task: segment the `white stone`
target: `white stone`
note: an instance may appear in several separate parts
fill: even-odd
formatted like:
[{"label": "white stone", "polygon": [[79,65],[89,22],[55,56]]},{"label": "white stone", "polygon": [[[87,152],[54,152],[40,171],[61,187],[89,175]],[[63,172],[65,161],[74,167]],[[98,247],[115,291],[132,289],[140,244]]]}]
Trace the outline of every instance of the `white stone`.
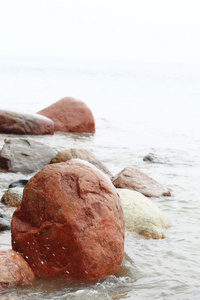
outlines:
[{"label": "white stone", "polygon": [[146,238],[152,238],[157,239],[166,237],[164,233],[167,228],[169,228],[169,221],[167,217],[159,208],[155,203],[140,193],[132,190],[126,189],[117,189],[118,194],[120,195],[122,207],[124,212],[125,224],[126,231],[135,232],[142,236]]}]

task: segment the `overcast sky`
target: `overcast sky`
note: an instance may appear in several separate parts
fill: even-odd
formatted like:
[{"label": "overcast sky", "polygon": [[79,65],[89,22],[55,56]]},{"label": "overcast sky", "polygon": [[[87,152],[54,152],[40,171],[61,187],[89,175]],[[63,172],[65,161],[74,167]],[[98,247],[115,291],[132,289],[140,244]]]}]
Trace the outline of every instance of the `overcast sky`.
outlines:
[{"label": "overcast sky", "polygon": [[5,56],[34,56],[79,58],[114,59],[140,61],[177,62],[185,62],[200,63],[200,0],[0,0],[0,57]]}]

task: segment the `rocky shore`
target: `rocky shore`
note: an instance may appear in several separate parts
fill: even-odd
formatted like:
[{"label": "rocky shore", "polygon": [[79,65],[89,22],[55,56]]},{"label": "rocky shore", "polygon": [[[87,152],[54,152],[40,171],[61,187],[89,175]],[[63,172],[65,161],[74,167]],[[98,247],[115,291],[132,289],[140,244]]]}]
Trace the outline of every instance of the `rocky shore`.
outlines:
[{"label": "rocky shore", "polygon": [[[0,215],[0,260],[4,270],[0,274],[0,289],[23,285],[29,283],[36,278],[58,277],[84,281],[94,281],[109,275],[116,274],[122,264],[124,253],[124,245],[125,231],[133,232],[140,237],[158,239],[165,237],[165,232],[169,226],[168,218],[153,202],[153,197],[170,196],[170,191],[161,184],[133,166],[125,166],[124,170],[114,176],[107,168],[92,152],[82,148],[72,148],[59,152],[31,139],[23,138],[11,138],[7,137],[0,152],[0,172],[10,172],[24,174],[25,180],[10,185],[1,200]],[[49,119],[55,131],[95,132],[95,123],[91,111],[83,102],[67,96],[46,109],[39,112]],[[24,122],[19,121],[19,115],[16,116],[18,122],[12,121],[12,126],[8,126],[12,113],[5,120],[5,112],[0,112],[0,124],[1,132],[24,134]],[[31,129],[27,134],[53,134],[52,130],[37,131]],[[13,262],[18,268],[12,268],[14,273],[9,272]],[[25,177],[31,173],[36,173],[30,179]],[[40,126],[35,123],[34,128]],[[11,236],[11,240],[7,237]]]}]

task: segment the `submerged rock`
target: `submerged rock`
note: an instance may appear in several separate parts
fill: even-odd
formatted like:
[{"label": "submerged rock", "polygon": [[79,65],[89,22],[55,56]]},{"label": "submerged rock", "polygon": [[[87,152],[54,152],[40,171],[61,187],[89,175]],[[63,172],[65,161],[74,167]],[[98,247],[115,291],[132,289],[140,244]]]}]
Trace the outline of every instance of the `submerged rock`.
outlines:
[{"label": "submerged rock", "polygon": [[157,158],[155,154],[151,153],[150,153],[144,157],[143,160],[144,161],[152,163],[162,163],[164,162],[161,162],[159,158],[158,157]]},{"label": "submerged rock", "polygon": [[24,188],[28,181],[28,179],[20,179],[16,181],[15,181],[8,185],[10,186],[7,187],[12,188],[19,187],[23,187]]},{"label": "submerged rock", "polygon": [[0,172],[12,172],[31,173],[35,172],[42,168],[45,165],[49,163],[52,158],[57,153],[53,149],[41,143],[34,141],[30,139],[20,139],[17,138],[13,139],[6,139],[3,147],[0,152]]},{"label": "submerged rock", "polygon": [[135,191],[127,189],[117,189],[117,193],[118,192],[122,201],[121,201],[124,214],[125,222],[125,227],[127,231],[131,232],[135,232],[140,235],[146,238],[150,238],[157,239],[164,238],[166,229],[169,228],[169,221],[166,215],[159,209],[157,205],[143,195]]},{"label": "submerged rock", "polygon": [[19,207],[21,204],[23,193],[23,188],[21,187],[14,187],[16,188],[11,188],[7,190],[4,194],[1,199],[1,203],[2,202],[7,205],[17,207]]},{"label": "submerged rock", "polygon": [[72,132],[86,132],[95,133],[95,123],[93,115],[91,111],[88,107],[83,101],[71,97],[67,97],[60,100],[46,108],[38,112],[38,114],[45,116],[53,120],[55,124],[55,131]]},{"label": "submerged rock", "polygon": [[49,134],[54,134],[54,125],[53,121],[46,117],[37,115],[38,114],[26,114],[18,113],[10,111],[0,110],[0,133],[9,133],[38,135]]},{"label": "submerged rock", "polygon": [[134,190],[139,192],[148,197],[152,197],[169,196],[171,195],[170,191],[164,187],[164,186],[133,166],[129,166],[129,167],[124,168],[121,172],[112,178],[113,185],[117,188],[124,188]]},{"label": "submerged rock", "polygon": [[4,205],[0,202],[0,231],[3,231],[10,230],[11,226],[11,223],[12,215],[14,211],[14,209],[12,208],[6,209],[6,206]]},{"label": "submerged rock", "polygon": [[124,219],[119,197],[109,178],[99,170],[86,161],[75,159],[70,160],[71,161],[46,166],[33,177],[29,181],[24,190],[21,207],[16,210],[13,215],[11,230],[12,230],[12,243],[13,249],[22,253],[36,275],[42,277],[63,277],[84,280],[96,280],[102,277],[116,273],[120,266],[123,258],[124,240]]},{"label": "submerged rock", "polygon": [[50,163],[58,163],[67,161],[73,159],[81,159],[87,161],[99,169],[104,173],[111,177],[112,175],[106,167],[99,161],[97,157],[92,154],[89,150],[80,148],[73,148],[59,152],[55,157],[53,157]]},{"label": "submerged rock", "polygon": [[4,218],[0,217],[0,231],[10,230],[11,226],[9,221]]},{"label": "submerged rock", "polygon": [[29,284],[33,281],[35,277],[33,272],[28,264],[23,258],[22,256],[13,250],[9,249],[7,250],[0,250],[0,291],[8,288],[12,288],[18,286],[23,286]]}]

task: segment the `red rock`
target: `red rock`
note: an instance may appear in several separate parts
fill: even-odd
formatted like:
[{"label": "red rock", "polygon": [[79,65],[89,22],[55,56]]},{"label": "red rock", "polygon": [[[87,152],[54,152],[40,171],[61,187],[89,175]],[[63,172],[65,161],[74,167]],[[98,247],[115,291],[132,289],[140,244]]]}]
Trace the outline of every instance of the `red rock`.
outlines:
[{"label": "red rock", "polygon": [[23,258],[22,256],[13,250],[9,249],[7,250],[0,250],[0,291],[5,289],[8,288],[12,288],[16,286],[23,286],[29,284],[33,281],[35,277],[33,272],[28,264]]},{"label": "red rock", "polygon": [[8,111],[0,110],[0,133],[4,133],[25,134],[37,135],[50,134],[54,134],[54,125],[53,121],[44,116],[40,116],[36,114],[23,114],[10,111]]},{"label": "red rock", "polygon": [[67,162],[55,164],[47,165],[33,177],[29,181],[24,189],[22,204],[14,213],[11,228],[13,249],[22,253],[33,270],[35,274],[42,278],[49,277],[63,277],[84,280],[96,280],[102,277],[113,274],[117,271],[121,264],[123,258],[124,238],[124,220],[119,197],[115,188],[108,177],[95,167],[85,161],[77,159],[73,159]]},{"label": "red rock", "polygon": [[112,178],[113,185],[117,188],[124,188],[134,190],[141,193],[146,196],[150,197],[171,196],[169,189],[168,191],[164,186],[133,166],[129,166],[129,167],[124,168],[121,172]]},{"label": "red rock", "polygon": [[95,124],[93,115],[91,111],[85,103],[77,99],[71,97],[67,97],[60,100],[46,108],[38,112],[38,114],[45,116],[53,120],[55,124],[55,131],[72,132],[86,132],[95,133]]}]

